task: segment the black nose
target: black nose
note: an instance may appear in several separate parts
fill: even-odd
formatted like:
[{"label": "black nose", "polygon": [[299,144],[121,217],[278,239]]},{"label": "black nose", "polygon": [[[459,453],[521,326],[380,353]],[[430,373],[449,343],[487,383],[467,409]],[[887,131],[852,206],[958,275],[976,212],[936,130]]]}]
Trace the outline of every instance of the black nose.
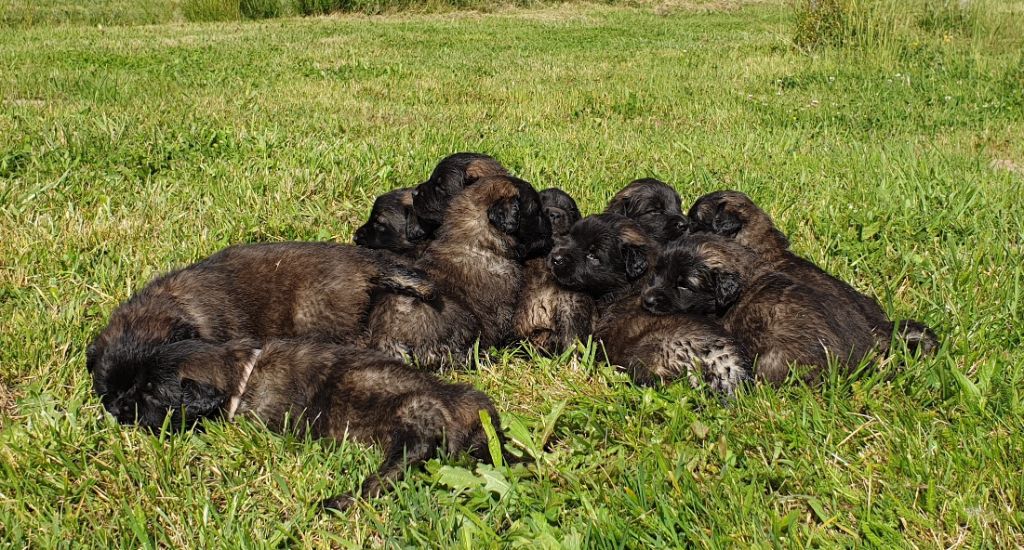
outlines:
[{"label": "black nose", "polygon": [[554,266],[560,266],[564,265],[567,261],[566,255],[558,254],[553,254],[550,258],[551,264]]}]

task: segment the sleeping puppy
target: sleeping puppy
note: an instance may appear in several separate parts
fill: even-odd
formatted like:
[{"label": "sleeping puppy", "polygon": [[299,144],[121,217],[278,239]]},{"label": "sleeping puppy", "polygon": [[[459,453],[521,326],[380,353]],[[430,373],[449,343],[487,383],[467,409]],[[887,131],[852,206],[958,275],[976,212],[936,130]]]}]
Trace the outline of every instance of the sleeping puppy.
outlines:
[{"label": "sleeping puppy", "polygon": [[427,237],[432,236],[442,222],[450,201],[464,189],[487,177],[508,175],[507,171],[495,158],[479,153],[459,152],[442,159],[433,171],[429,179],[417,186],[413,201],[415,221]]},{"label": "sleeping puppy", "polygon": [[199,338],[217,343],[239,338],[265,339],[307,336],[335,342],[357,342],[366,336],[364,321],[374,295],[386,291],[405,292],[426,300],[434,296],[434,286],[422,273],[392,254],[346,245],[326,243],[277,243],[232,246],[188,267],[160,276],[115,309],[108,324],[87,349],[87,369],[92,374],[94,388],[107,410],[121,422],[134,422],[139,403],[148,398],[147,392],[159,374],[154,365],[162,346],[177,341]]},{"label": "sleeping puppy", "polygon": [[703,196],[689,210],[693,231],[711,233],[730,238],[758,254],[762,262],[768,263],[772,270],[785,274],[844,304],[854,304],[853,309],[866,319],[875,335],[880,348],[888,349],[893,333],[904,341],[910,351],[929,355],[935,352],[939,345],[938,337],[929,327],[915,320],[903,320],[893,324],[876,300],[856,290],[848,284],[827,273],[811,262],[790,251],[788,239],[775,225],[769,215],[760,208],[745,194],[733,191],[719,191]]},{"label": "sleeping puppy", "polygon": [[[378,445],[386,451],[384,461],[376,473],[364,480],[360,495],[372,499],[401,476],[407,467],[421,464],[442,451],[452,456],[465,452],[479,460],[491,461],[480,412],[486,410],[499,441],[503,442],[499,416],[488,396],[467,385],[444,383],[428,373],[415,371],[404,364],[374,351],[307,340],[270,340],[260,344],[253,340],[234,340],[218,344],[197,340],[187,340],[164,346],[159,356],[161,396],[142,405],[154,410],[140,416],[140,421],[160,419],[170,412],[175,426],[188,426],[199,419],[248,415],[256,418],[275,431],[292,430],[304,435]],[[324,500],[324,507],[344,510],[355,501],[351,494]]]},{"label": "sleeping puppy", "polygon": [[553,251],[548,259],[557,281],[561,286],[589,293],[596,301],[599,315],[594,332],[595,339],[603,343],[608,362],[623,367],[638,384],[666,383],[685,377],[695,386],[705,383],[714,391],[730,396],[749,376],[750,362],[743,347],[713,319],[689,314],[657,316],[642,309],[639,295],[643,280],[654,260],[658,246],[636,222],[618,214],[602,214],[585,218],[573,226],[566,240]]},{"label": "sleeping puppy", "polygon": [[642,294],[644,307],[655,314],[689,313],[720,316],[725,329],[736,336],[756,358],[756,380],[778,385],[787,379],[792,364],[810,367],[802,376],[806,382],[816,382],[832,357],[846,369],[852,369],[876,350],[879,343],[868,321],[858,312],[856,302],[841,300],[822,292],[812,284],[775,270],[772,264],[763,262],[756,253],[734,240],[716,235],[701,235],[681,240],[671,245],[659,256],[653,277],[648,282]]},{"label": "sleeping puppy", "polygon": [[637,222],[650,237],[659,243],[664,244],[686,234],[689,227],[689,220],[682,214],[680,197],[672,187],[662,181],[652,178],[646,178],[633,181],[614,196],[606,208],[605,213],[620,214]]},{"label": "sleeping puppy", "polygon": [[[562,353],[576,341],[589,335],[596,311],[593,299],[587,294],[562,288],[557,284],[545,258],[536,258],[526,263],[524,275],[524,286],[514,322],[517,338],[531,342],[539,351],[551,354]],[[570,195],[558,189],[552,188],[539,192],[544,212],[552,226],[552,233],[556,243],[567,234],[572,225],[581,218],[577,205]]]},{"label": "sleeping puppy", "polygon": [[548,253],[552,244],[550,224],[542,209],[538,193],[525,181],[509,176],[496,176],[483,179],[453,198],[444,217],[444,223],[416,264],[437,286],[437,297],[433,300],[424,300],[407,294],[385,294],[373,307],[368,320],[370,345],[396,357],[408,354],[424,367],[464,366],[478,337],[481,348],[504,345],[513,339],[513,319],[523,282],[523,262]]},{"label": "sleeping puppy", "polygon": [[367,221],[354,232],[354,241],[356,245],[373,249],[383,249],[414,258],[422,251],[426,234],[416,221],[412,208],[415,190],[411,188],[401,188],[386,193],[376,198]]}]

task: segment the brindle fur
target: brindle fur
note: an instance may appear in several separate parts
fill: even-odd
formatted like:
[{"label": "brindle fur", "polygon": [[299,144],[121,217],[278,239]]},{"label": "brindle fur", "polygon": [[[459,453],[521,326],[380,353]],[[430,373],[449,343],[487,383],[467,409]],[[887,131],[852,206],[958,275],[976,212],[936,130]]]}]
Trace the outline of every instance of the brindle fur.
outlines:
[{"label": "brindle fur", "polygon": [[441,226],[450,201],[464,189],[487,177],[508,175],[508,171],[495,159],[487,155],[469,152],[460,152],[448,156],[441,160],[432,173],[429,179],[417,186],[413,202],[416,223],[429,238]]},{"label": "brindle fur", "polygon": [[414,258],[418,256],[425,246],[426,234],[416,221],[413,211],[413,197],[415,192],[413,188],[401,188],[386,193],[376,198],[367,221],[354,232],[354,243],[367,248],[388,250],[398,254]]},{"label": "brindle fur", "polygon": [[789,250],[789,240],[775,225],[771,217],[746,195],[735,191],[719,191],[704,196],[697,200],[688,212],[694,231],[714,233],[729,238],[757,253],[774,271],[786,274],[832,300],[837,300],[844,306],[851,305],[870,325],[880,347],[887,348],[895,331],[897,337],[903,339],[910,351],[929,355],[935,352],[939,345],[938,337],[928,326],[913,320],[901,320],[894,325],[875,299],[862,293]]},{"label": "brindle fur", "polygon": [[618,214],[602,214],[585,218],[573,226],[566,241],[551,252],[550,260],[555,277],[561,285],[589,293],[596,301],[599,313],[594,333],[595,339],[602,342],[608,362],[624,367],[635,381],[642,384],[664,383],[685,377],[694,386],[703,381],[715,391],[730,395],[749,377],[750,362],[744,349],[715,320],[697,315],[681,314],[658,318],[641,307],[639,294],[643,279],[657,254],[658,246],[636,222]]},{"label": "brindle fur", "polygon": [[839,301],[816,288],[785,273],[775,271],[772,263],[762,261],[755,252],[731,239],[716,235],[698,235],[673,243],[659,256],[654,274],[643,291],[643,306],[655,314],[691,313],[720,316],[725,329],[736,336],[756,358],[755,376],[758,380],[777,385],[786,380],[793,365],[811,367],[801,374],[807,382],[816,382],[831,359],[848,370],[873,357],[880,344],[869,323],[859,312],[855,303]]},{"label": "brindle fur", "polygon": [[683,214],[681,208],[681,200],[677,192],[668,184],[653,178],[646,178],[633,181],[614,196],[604,212],[623,215],[638,223],[651,238],[660,243],[664,244],[686,234],[689,227],[689,221]]},{"label": "brindle fur", "polygon": [[164,344],[196,338],[217,342],[240,338],[262,339],[307,336],[335,342],[354,342],[364,338],[364,322],[374,295],[383,291],[407,292],[424,300],[434,297],[434,287],[424,274],[390,253],[331,243],[277,243],[233,246],[188,267],[158,277],[115,310],[106,328],[97,336],[87,352],[87,367],[92,375],[95,390],[109,412],[123,422],[134,422],[138,402],[148,398],[155,357]]},{"label": "brindle fur", "polygon": [[550,224],[543,213],[538,194],[528,183],[510,176],[497,176],[482,179],[453,199],[444,218],[444,223],[416,265],[437,284],[438,295],[432,302],[405,295],[384,295],[374,307],[369,318],[370,339],[373,346],[395,356],[408,355],[425,367],[464,366],[476,338],[483,348],[505,345],[513,338],[513,319],[523,282],[523,261],[547,254],[551,246]]},{"label": "brindle fur", "polygon": [[[557,284],[545,258],[537,258],[527,262],[524,272],[524,285],[514,321],[516,334],[518,338],[529,342],[540,351],[553,354],[563,352],[575,342],[589,334],[596,314],[596,309],[593,299],[586,293],[565,289]],[[546,215],[552,227],[552,232],[556,243],[567,234],[572,225],[581,218],[577,205],[568,193],[551,187],[540,192],[540,198]]]},{"label": "brindle fur", "polygon": [[[363,497],[374,498],[402,475],[407,467],[420,464],[442,451],[452,456],[465,452],[479,460],[491,461],[479,411],[487,411],[495,431],[503,441],[498,412],[487,396],[468,385],[444,383],[428,373],[416,371],[401,362],[374,351],[307,340],[273,340],[260,344],[252,340],[233,340],[219,345],[194,339],[166,346],[162,355],[163,366],[168,372],[166,386],[178,386],[178,400],[160,404],[161,410],[185,410],[188,421],[224,415],[234,396],[239,401],[234,415],[251,415],[276,431],[290,430],[314,437],[378,445],[386,452],[380,469],[364,481],[360,492]],[[355,500],[350,494],[324,500],[327,508],[344,509]],[[251,372],[243,381],[248,364]]]}]

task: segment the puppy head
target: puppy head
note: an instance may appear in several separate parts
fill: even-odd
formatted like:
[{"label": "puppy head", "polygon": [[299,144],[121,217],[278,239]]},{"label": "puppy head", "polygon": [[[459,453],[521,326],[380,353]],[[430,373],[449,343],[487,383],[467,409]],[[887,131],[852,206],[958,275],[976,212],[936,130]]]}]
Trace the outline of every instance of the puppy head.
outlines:
[{"label": "puppy head", "polygon": [[474,184],[482,178],[509,174],[507,170],[492,157],[480,153],[459,152],[442,159],[433,171],[429,179],[417,186],[413,201],[414,220],[426,235],[431,235],[441,224],[451,200],[465,188]]},{"label": "puppy head", "polygon": [[673,188],[665,183],[653,178],[646,178],[633,181],[614,196],[605,211],[625,216],[637,222],[651,238],[661,243],[665,243],[685,235],[689,229],[689,220],[682,214],[680,197]]},{"label": "puppy head", "polygon": [[567,234],[572,225],[581,219],[581,215],[574,199],[562,190],[555,188],[542,190],[539,194],[544,211],[551,225],[553,236],[560,237]]},{"label": "puppy head", "polygon": [[655,244],[637,223],[621,215],[608,213],[586,217],[574,224],[564,240],[549,254],[549,264],[558,283],[567,288],[583,291],[598,296],[622,288],[639,279],[647,272],[651,256],[655,250]]},{"label": "puppy head", "polygon": [[443,243],[457,242],[461,244],[487,248],[507,257],[523,261],[548,254],[552,245],[551,225],[544,213],[538,192],[528,183],[512,176],[494,176],[481,179],[453,200],[436,241]]},{"label": "puppy head", "polygon": [[783,233],[776,228],[770,216],[760,208],[745,194],[734,191],[718,191],[699,198],[690,209],[688,214],[693,225],[693,230],[699,232],[708,232],[731,238],[744,246],[759,252],[770,250],[786,250],[790,244]]},{"label": "puppy head", "polygon": [[158,412],[151,404],[167,401],[163,383],[174,374],[167,371],[160,355],[165,345],[198,337],[198,331],[189,323],[157,308],[132,316],[115,315],[107,327],[88,348],[86,354],[86,366],[92,377],[94,390],[109,413],[123,423],[139,422],[159,427],[167,411]]},{"label": "puppy head", "polygon": [[752,251],[728,239],[713,235],[685,238],[672,244],[659,255],[651,277],[646,283],[641,295],[644,308],[655,314],[687,313],[710,314],[721,314],[729,308],[738,300],[746,279],[755,261]]},{"label": "puppy head", "polygon": [[426,237],[426,233],[418,223],[413,213],[413,202],[414,190],[410,188],[402,188],[383,194],[375,199],[368,221],[356,230],[354,236],[354,243],[367,248],[388,250],[401,254],[411,253],[415,250],[417,241],[421,241]]}]

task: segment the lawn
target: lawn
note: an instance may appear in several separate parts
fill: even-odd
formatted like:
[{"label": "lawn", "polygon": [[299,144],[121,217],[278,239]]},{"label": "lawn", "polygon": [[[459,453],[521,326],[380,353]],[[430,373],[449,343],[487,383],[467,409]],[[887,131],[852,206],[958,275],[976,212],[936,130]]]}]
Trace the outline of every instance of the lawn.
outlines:
[{"label": "lawn", "polygon": [[[812,546],[1003,547],[1024,545],[1024,305],[1022,299],[1024,212],[1024,60],[1020,43],[946,34],[869,49],[797,50],[790,7],[780,3],[680,3],[623,7],[576,4],[476,13],[361,15],[200,24],[175,21],[146,26],[47,23],[0,28],[0,545],[19,547],[413,546],[634,547]],[[401,482],[392,494],[341,515],[318,514],[314,502],[354,487],[381,458],[375,450],[271,434],[255,423],[208,424],[205,433],[154,436],[113,422],[92,394],[83,352],[117,304],[157,274],[235,243],[300,239],[348,241],[378,193],[422,181],[439,158],[459,150],[487,151],[537,187],[560,186],[576,197],[585,213],[598,212],[614,192],[635,177],[656,176],[675,185],[687,204],[705,192],[728,187],[746,191],[775,216],[797,250],[881,301],[893,318],[917,318],[936,328],[945,345],[934,359],[901,358],[854,377],[833,376],[820,387],[753,388],[728,404],[682,385],[642,390],[594,358],[593,346],[552,360],[514,349],[482,355],[475,371],[445,374],[492,394],[519,449],[537,456],[529,466],[488,468],[461,461],[433,461]]]}]

